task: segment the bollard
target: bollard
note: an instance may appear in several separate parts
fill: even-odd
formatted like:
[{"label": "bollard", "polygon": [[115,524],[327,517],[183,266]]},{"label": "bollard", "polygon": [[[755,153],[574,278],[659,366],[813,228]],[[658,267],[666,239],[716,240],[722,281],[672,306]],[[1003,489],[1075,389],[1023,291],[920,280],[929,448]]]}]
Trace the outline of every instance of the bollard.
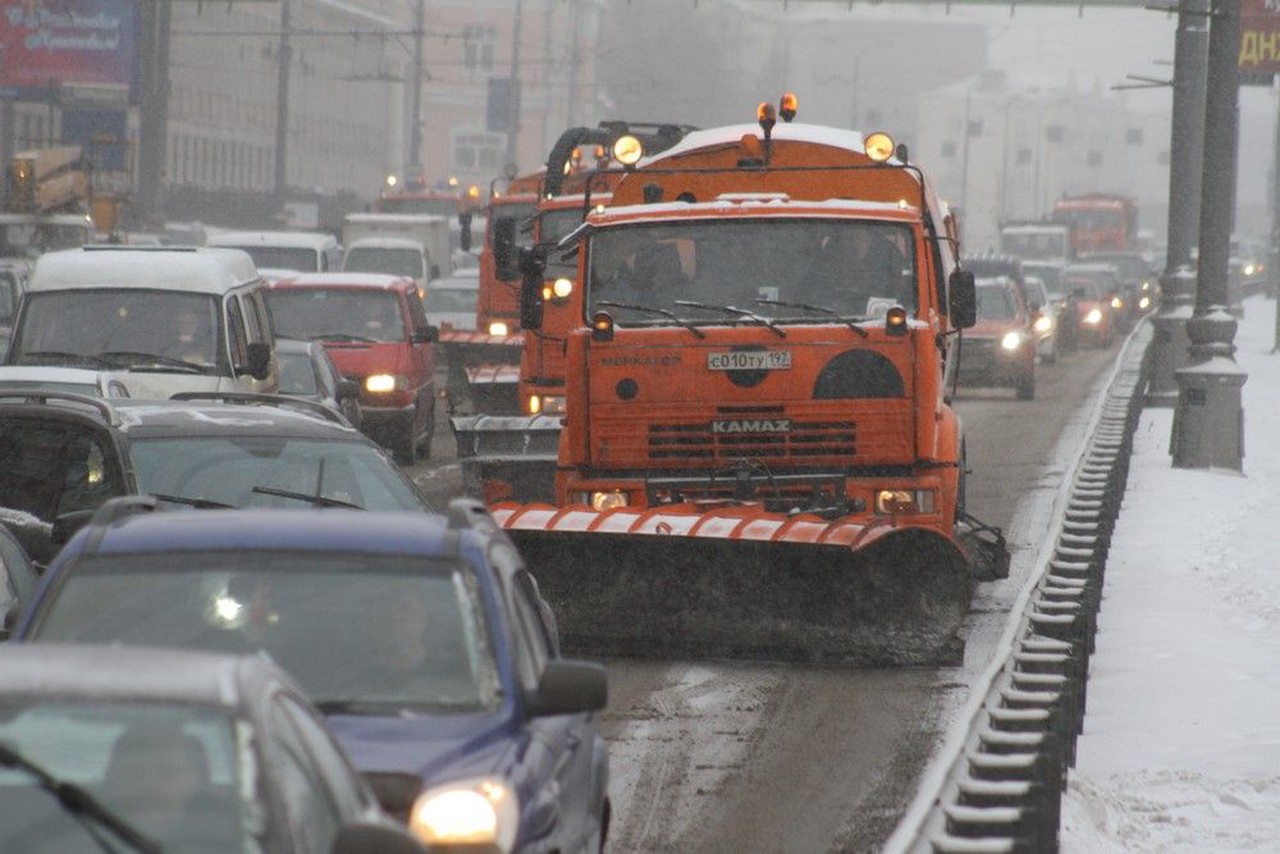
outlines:
[{"label": "bollard", "polygon": [[1170,444],[1174,468],[1222,468],[1241,471],[1244,452],[1241,389],[1248,375],[1235,361],[1233,340],[1238,323],[1220,306],[1212,306],[1209,311],[1188,321],[1187,330],[1193,342],[1192,355],[1196,362],[1175,372],[1179,392]]}]

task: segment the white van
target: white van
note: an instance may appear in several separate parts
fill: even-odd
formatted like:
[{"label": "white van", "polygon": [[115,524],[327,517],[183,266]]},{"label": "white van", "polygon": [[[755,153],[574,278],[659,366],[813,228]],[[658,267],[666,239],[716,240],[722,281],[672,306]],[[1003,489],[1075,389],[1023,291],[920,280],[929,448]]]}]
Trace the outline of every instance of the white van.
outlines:
[{"label": "white van", "polygon": [[248,253],[264,277],[272,280],[299,273],[339,271],[341,265],[342,247],[333,235],[321,232],[281,231],[228,231],[207,235],[206,246],[240,249]]},{"label": "white van", "polygon": [[263,292],[264,283],[248,254],[234,250],[187,247],[136,247],[103,245],[46,253],[35,263],[13,331],[6,362],[19,365],[50,365],[112,371],[133,398],[164,398],[183,391],[272,393],[278,389],[274,337]]}]

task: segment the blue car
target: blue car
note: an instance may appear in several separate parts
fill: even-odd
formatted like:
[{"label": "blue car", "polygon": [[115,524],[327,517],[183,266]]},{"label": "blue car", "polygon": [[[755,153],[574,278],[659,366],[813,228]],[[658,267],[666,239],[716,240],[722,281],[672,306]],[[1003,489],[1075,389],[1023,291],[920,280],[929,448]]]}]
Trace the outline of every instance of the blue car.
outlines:
[{"label": "blue car", "polygon": [[603,846],[609,820],[607,749],[593,718],[607,700],[604,668],[561,658],[553,616],[516,551],[479,501],[453,500],[447,515],[361,512],[347,509],[151,511],[156,501],[141,495],[110,500],[53,560],[15,626],[14,640],[160,646],[236,652],[265,651],[299,681],[390,814],[399,818],[429,850],[598,852]]}]

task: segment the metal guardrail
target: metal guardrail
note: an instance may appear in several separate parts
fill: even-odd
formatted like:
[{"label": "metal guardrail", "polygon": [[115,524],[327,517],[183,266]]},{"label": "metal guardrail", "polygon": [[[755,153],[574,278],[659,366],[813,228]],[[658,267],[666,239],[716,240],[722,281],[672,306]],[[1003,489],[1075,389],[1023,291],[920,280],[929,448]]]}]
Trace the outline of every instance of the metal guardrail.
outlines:
[{"label": "metal guardrail", "polygon": [[1084,719],[1089,656],[1092,652],[1108,548],[1126,484],[1132,436],[1142,410],[1147,346],[1153,334],[1150,322],[1142,322],[1127,340],[1107,388],[1094,409],[1089,436],[1072,479],[1065,485],[1054,542],[1043,565],[1031,577],[1011,611],[1012,617],[989,667],[974,686],[966,731],[957,726],[931,767],[911,807],[885,846],[886,852],[938,853],[1057,852],[1061,800]]}]

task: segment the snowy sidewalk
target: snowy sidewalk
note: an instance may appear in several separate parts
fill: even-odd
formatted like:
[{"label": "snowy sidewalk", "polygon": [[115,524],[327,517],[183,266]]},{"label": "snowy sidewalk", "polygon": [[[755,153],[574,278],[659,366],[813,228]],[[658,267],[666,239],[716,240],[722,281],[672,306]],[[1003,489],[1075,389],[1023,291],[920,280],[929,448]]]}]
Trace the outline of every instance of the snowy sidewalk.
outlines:
[{"label": "snowy sidewalk", "polygon": [[1125,851],[1180,852],[1280,851],[1280,354],[1272,354],[1276,301],[1252,296],[1236,336],[1236,360],[1249,376],[1242,392],[1245,423],[1243,472],[1173,469],[1168,451],[1173,419],[1172,409],[1145,409],[1135,436],[1126,492],[1108,555],[1095,652],[1091,655],[1084,726],[1063,804],[1059,843],[1066,854]]}]

